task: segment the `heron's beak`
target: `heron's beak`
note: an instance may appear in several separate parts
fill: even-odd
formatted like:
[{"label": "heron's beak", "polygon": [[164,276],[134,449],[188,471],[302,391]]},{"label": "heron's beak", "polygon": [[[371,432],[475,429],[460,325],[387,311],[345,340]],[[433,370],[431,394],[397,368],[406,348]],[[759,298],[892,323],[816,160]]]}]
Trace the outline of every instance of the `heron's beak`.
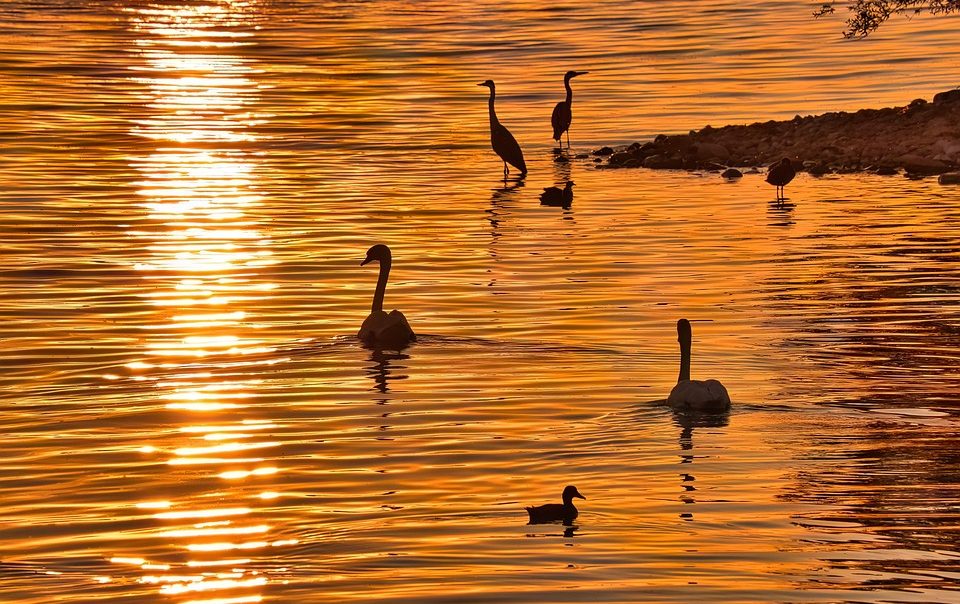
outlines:
[{"label": "heron's beak", "polygon": [[360,264],[360,266],[363,266],[372,261],[373,260],[369,257],[366,257]]},{"label": "heron's beak", "polygon": [[485,83],[479,83],[476,85],[481,86],[485,86]]},{"label": "heron's beak", "polygon": [[577,71],[575,75],[577,76],[587,74],[590,72],[588,71]]}]

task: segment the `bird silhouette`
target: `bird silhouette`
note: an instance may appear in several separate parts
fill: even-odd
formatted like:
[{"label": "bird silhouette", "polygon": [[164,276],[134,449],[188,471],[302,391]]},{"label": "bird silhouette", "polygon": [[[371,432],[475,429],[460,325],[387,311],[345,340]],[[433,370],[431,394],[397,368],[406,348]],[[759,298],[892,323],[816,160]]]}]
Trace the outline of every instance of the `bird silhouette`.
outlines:
[{"label": "bird silhouette", "polygon": [[369,249],[364,260],[360,263],[361,267],[372,261],[378,261],[380,265],[379,276],[374,296],[370,315],[364,320],[358,333],[358,338],[368,346],[376,348],[401,349],[417,338],[403,314],[399,310],[394,310],[389,313],[383,312],[383,301],[387,282],[392,263],[392,255],[388,246],[381,244],[376,244]]},{"label": "bird silhouette", "polygon": [[721,413],[727,411],[731,404],[727,390],[719,381],[712,379],[704,381],[690,379],[691,350],[692,346],[692,333],[690,322],[686,319],[680,319],[677,323],[678,340],[681,351],[681,365],[677,384],[673,387],[667,400],[668,405],[676,409],[684,409],[701,412],[712,413]]},{"label": "bird silhouette", "polygon": [[544,189],[540,196],[541,205],[557,207],[569,208],[573,199],[573,193],[572,189],[575,183],[572,181],[567,181],[565,187],[561,189],[557,187],[549,187]]},{"label": "bird silhouette", "polygon": [[495,83],[491,80],[487,80],[477,85],[488,87],[490,91],[489,102],[489,117],[492,148],[504,163],[504,180],[509,174],[508,164],[520,170],[520,177],[526,176],[527,170],[522,151],[519,144],[509,130],[499,122],[495,110]]},{"label": "bird silhouette", "polygon": [[564,523],[572,522],[578,515],[578,511],[571,501],[574,497],[583,499],[587,499],[581,494],[574,485],[569,485],[564,488],[562,495],[562,504],[555,503],[526,507],[529,516],[529,520],[528,524],[540,524],[560,521]]},{"label": "bird silhouette", "polygon": [[768,171],[765,181],[777,187],[777,200],[784,199],[784,188],[788,183],[792,181],[796,174],[796,172],[789,158],[784,158],[779,162],[771,166]]},{"label": "bird silhouette", "polygon": [[564,76],[564,84],[566,91],[566,97],[564,101],[557,103],[552,114],[551,121],[553,128],[553,139],[559,143],[564,132],[567,132],[567,146],[569,149],[569,130],[572,120],[572,89],[570,85],[570,79],[577,76],[590,73],[586,71],[574,71],[570,70]]}]

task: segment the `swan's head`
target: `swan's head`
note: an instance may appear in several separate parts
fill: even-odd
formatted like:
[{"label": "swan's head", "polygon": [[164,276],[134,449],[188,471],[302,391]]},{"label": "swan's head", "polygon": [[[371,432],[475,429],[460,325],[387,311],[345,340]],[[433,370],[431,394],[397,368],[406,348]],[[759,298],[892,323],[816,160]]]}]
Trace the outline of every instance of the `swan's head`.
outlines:
[{"label": "swan's head", "polygon": [[587,74],[590,72],[586,71],[576,71],[572,70],[567,72],[564,76],[564,79],[567,80],[580,75]]},{"label": "swan's head", "polygon": [[686,343],[687,344],[691,343],[692,339],[692,332],[690,322],[686,319],[680,319],[677,323],[678,341],[682,344]]},{"label": "swan's head", "polygon": [[576,487],[572,485],[567,485],[563,491],[562,495],[562,499],[565,503],[571,501],[574,497],[582,499],[587,499],[582,495],[580,494]]},{"label": "swan's head", "polygon": [[487,87],[493,90],[495,87],[494,81],[489,79],[485,81],[478,84],[478,86],[482,86]]},{"label": "swan's head", "polygon": [[372,261],[387,262],[391,261],[391,251],[385,244],[376,244],[369,249],[364,260],[360,264],[361,267]]}]

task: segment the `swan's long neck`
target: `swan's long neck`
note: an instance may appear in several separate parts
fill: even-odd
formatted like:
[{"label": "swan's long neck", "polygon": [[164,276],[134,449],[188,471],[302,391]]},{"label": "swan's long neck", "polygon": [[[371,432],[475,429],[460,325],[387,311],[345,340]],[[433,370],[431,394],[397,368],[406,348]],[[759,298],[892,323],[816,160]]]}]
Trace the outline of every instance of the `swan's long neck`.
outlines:
[{"label": "swan's long neck", "polygon": [[692,343],[691,339],[680,340],[681,358],[680,368],[678,382],[683,381],[690,381],[690,376],[691,354]]},{"label": "swan's long neck", "polygon": [[567,105],[571,105],[573,96],[572,89],[570,83],[570,79],[565,77],[564,82],[566,93],[566,99],[565,101]]},{"label": "swan's long neck", "polygon": [[383,304],[387,282],[391,266],[391,258],[384,258],[379,261],[380,268],[378,280],[372,305],[372,312],[378,312],[383,310]]},{"label": "swan's long neck", "polygon": [[491,128],[495,125],[499,123],[495,110],[495,88],[491,86],[490,89],[490,94],[488,102],[489,108],[489,117]]}]

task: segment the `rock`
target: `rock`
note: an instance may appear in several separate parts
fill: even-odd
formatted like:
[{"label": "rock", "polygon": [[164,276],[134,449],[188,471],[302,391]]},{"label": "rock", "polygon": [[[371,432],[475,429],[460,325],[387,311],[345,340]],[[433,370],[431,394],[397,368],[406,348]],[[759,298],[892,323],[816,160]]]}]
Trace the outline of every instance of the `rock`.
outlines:
[{"label": "rock", "polygon": [[612,166],[617,166],[621,165],[627,161],[627,160],[632,158],[632,154],[625,152],[617,152],[609,157],[609,164]]},{"label": "rock", "polygon": [[683,169],[683,159],[675,157],[670,157],[660,154],[647,157],[643,162],[643,167],[654,169]]},{"label": "rock", "polygon": [[716,160],[725,161],[729,159],[730,155],[729,150],[724,146],[720,144],[708,142],[702,142],[694,145],[694,147],[697,159],[704,161]]},{"label": "rock", "polygon": [[615,152],[611,147],[605,146],[593,151],[593,155],[600,156],[604,156],[611,155]]},{"label": "rock", "polygon": [[818,177],[826,174],[830,171],[828,167],[821,163],[814,163],[811,165],[807,166],[805,161],[804,166],[806,170],[810,175]]},{"label": "rock", "polygon": [[954,89],[938,93],[933,98],[933,104],[939,104],[954,103],[960,101],[960,89]]},{"label": "rock", "polygon": [[899,172],[895,167],[887,165],[881,165],[876,168],[875,173],[879,175],[889,176],[891,175],[895,175]]},{"label": "rock", "polygon": [[949,171],[949,167],[944,162],[914,154],[907,154],[899,157],[899,162],[906,172],[914,174],[936,174]]},{"label": "rock", "polygon": [[554,162],[559,163],[568,163],[571,161],[570,160],[567,156],[563,155],[559,155],[554,158]]},{"label": "rock", "polygon": [[922,98],[917,98],[910,102],[907,108],[913,109],[927,104],[926,100]]},{"label": "rock", "polygon": [[744,175],[741,171],[734,168],[729,168],[724,171],[721,174],[722,177],[728,179],[735,179],[740,178]]},{"label": "rock", "polygon": [[941,174],[938,178],[938,183],[942,185],[960,185],[960,172],[950,172]]},{"label": "rock", "polygon": [[587,159],[591,156],[589,154],[585,153],[581,153],[576,155],[575,154],[575,159]]},{"label": "rock", "polygon": [[641,148],[643,146],[638,142],[633,142],[635,143],[631,143],[627,148],[627,151],[632,152],[633,152]]}]

